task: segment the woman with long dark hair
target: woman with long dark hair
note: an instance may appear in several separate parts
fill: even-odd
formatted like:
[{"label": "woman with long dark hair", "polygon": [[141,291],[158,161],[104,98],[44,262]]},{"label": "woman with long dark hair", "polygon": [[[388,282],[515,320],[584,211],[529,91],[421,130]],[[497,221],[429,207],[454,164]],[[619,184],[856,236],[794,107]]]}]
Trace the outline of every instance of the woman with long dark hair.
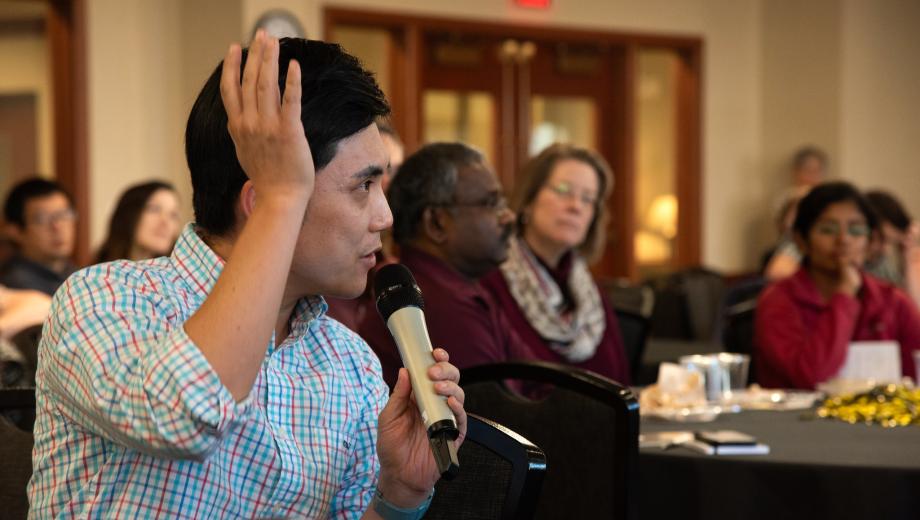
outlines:
[{"label": "woman with long dark hair", "polygon": [[100,248],[96,258],[97,263],[121,259],[142,260],[168,255],[171,251],[180,231],[179,198],[173,186],[162,181],[151,181],[130,187],[122,195],[117,204],[110,221],[108,236]]}]

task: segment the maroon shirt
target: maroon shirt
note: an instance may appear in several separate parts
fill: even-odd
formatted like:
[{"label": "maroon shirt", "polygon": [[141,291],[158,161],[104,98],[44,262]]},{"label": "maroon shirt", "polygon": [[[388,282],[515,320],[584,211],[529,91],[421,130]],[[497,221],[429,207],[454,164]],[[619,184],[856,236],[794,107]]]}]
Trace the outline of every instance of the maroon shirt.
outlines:
[{"label": "maroon shirt", "polygon": [[910,351],[920,349],[920,315],[910,299],[899,289],[870,275],[862,273],[863,284],[857,298],[838,293],[825,301],[805,268],[801,268],[796,274],[769,286],[759,298],[755,318],[755,346],[758,382],[765,387],[784,388],[812,388],[836,375],[842,367],[851,341],[886,340],[898,341],[901,352],[902,374],[914,377],[914,362]]},{"label": "maroon shirt", "polygon": [[[432,345],[448,351],[451,363],[461,369],[477,365],[530,357],[512,332],[510,326],[490,295],[476,282],[465,277],[441,260],[411,247],[403,247],[400,262],[411,270],[422,293],[425,304],[425,319]],[[403,366],[393,339],[379,314],[375,311],[366,313],[357,331],[380,357],[385,382],[392,387],[396,380],[398,369]]]},{"label": "maroon shirt", "polygon": [[[512,295],[505,279],[499,269],[482,279],[481,284],[494,296],[518,337],[526,344],[534,359],[570,365],[597,373],[625,385],[630,384],[630,375],[618,323],[611,306],[603,292],[599,291],[604,310],[607,325],[594,356],[582,362],[572,363],[550,348],[528,320]],[[543,264],[560,288],[564,297],[571,301],[567,280],[572,267],[572,257],[570,253],[564,257],[557,269],[552,269]]]}]

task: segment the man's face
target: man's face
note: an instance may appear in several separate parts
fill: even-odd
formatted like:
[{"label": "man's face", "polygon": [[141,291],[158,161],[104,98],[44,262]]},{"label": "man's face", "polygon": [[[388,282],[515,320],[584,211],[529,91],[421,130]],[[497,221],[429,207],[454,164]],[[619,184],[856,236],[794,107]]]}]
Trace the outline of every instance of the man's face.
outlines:
[{"label": "man's face", "polygon": [[511,234],[514,215],[508,208],[499,183],[494,174],[484,163],[478,163],[461,168],[458,175],[458,181],[453,203],[447,212],[447,239],[443,246],[448,260],[460,272],[472,278],[479,278],[498,266],[507,259],[509,238]]},{"label": "man's face", "polygon": [[387,154],[375,124],[371,125],[338,143],[336,156],[328,165],[316,173],[314,192],[310,200],[296,246],[288,285],[301,295],[316,294],[349,298],[357,297],[364,291],[368,272],[376,263],[375,252],[381,248],[380,232],[392,225],[392,216],[383,192],[380,181],[388,162]]},{"label": "man's face", "polygon": [[68,259],[73,252],[74,244],[76,216],[66,196],[60,192],[30,199],[24,205],[24,227],[13,226],[14,237],[19,244],[24,257],[41,264],[48,265]]}]

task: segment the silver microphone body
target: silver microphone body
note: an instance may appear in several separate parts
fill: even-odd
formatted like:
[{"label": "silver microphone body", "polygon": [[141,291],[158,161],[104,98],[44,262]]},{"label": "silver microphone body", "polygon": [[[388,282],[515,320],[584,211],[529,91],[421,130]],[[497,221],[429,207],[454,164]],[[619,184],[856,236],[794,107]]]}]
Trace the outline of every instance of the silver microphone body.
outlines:
[{"label": "silver microphone body", "polygon": [[395,341],[403,364],[408,371],[416,402],[427,430],[432,434],[444,428],[457,428],[455,417],[447,404],[446,397],[436,394],[434,384],[428,377],[428,370],[435,362],[432,353],[432,348],[423,312],[419,307],[407,306],[393,312],[387,321],[387,326]]}]

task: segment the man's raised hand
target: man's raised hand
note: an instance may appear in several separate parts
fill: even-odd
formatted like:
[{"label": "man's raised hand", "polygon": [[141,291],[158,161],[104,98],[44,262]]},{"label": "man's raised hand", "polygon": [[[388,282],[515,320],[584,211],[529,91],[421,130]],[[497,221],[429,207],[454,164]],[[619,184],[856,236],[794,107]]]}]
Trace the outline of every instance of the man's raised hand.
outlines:
[{"label": "man's raised hand", "polygon": [[225,58],[221,78],[221,93],[228,120],[228,129],[235,145],[238,160],[260,197],[283,196],[295,196],[309,198],[313,191],[315,171],[313,161],[300,118],[301,108],[301,73],[298,61],[289,62],[283,101],[280,92],[278,82],[279,41],[268,36],[260,29],[250,47],[241,82],[240,77],[241,47],[235,44],[230,47]]}]

